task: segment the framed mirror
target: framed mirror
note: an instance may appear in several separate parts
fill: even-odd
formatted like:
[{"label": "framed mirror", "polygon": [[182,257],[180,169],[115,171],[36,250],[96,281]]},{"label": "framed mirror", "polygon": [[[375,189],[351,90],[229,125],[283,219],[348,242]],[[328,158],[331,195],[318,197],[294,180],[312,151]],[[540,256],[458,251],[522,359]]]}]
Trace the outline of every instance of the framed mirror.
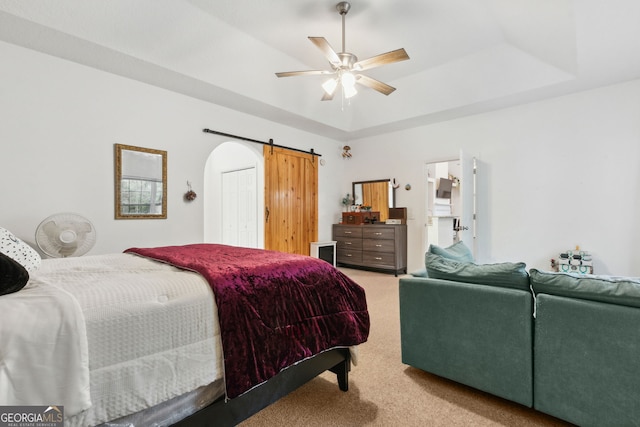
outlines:
[{"label": "framed mirror", "polygon": [[361,181],[352,183],[352,188],[354,200],[354,205],[371,206],[371,210],[375,212],[380,212],[380,221],[383,222],[389,218],[389,208],[395,207],[395,191],[390,179],[382,179],[380,180]]},{"label": "framed mirror", "polygon": [[167,152],[165,151],[119,144],[115,144],[115,219],[167,219]]}]

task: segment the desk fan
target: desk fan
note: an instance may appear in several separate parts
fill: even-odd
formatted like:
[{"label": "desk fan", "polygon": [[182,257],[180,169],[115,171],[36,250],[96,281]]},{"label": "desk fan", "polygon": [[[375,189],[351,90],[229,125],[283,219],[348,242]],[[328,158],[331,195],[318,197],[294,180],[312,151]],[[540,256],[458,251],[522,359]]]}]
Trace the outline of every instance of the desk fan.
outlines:
[{"label": "desk fan", "polygon": [[80,256],[88,252],[94,245],[96,241],[96,233],[93,224],[86,218],[80,215],[73,213],[59,213],[50,216],[41,222],[36,230],[35,238],[38,246],[46,255],[56,258],[76,256]]}]

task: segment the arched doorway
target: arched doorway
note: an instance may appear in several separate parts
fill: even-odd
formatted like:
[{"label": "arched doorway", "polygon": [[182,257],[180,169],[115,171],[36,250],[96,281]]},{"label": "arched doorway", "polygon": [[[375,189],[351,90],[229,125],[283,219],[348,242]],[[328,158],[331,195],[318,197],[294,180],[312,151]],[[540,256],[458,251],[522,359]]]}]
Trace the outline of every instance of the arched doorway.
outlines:
[{"label": "arched doorway", "polygon": [[230,244],[251,247],[264,248],[264,162],[262,154],[256,147],[242,142],[230,141],[219,145],[210,154],[205,165],[204,176],[204,241],[210,243]]}]

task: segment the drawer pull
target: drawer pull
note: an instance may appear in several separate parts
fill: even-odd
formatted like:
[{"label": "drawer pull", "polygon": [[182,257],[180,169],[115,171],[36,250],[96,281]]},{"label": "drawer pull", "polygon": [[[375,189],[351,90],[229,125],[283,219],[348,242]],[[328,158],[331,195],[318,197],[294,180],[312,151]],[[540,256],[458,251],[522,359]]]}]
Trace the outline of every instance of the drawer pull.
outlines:
[{"label": "drawer pull", "polygon": [[378,247],[382,247],[382,245],[381,244],[377,244],[374,246]]},{"label": "drawer pull", "polygon": [[383,234],[380,232],[377,232],[374,234],[379,236]]},{"label": "drawer pull", "polygon": [[380,257],[375,257],[375,259],[379,261],[383,259]]},{"label": "drawer pull", "polygon": [[352,232],[350,231],[344,231],[344,234],[352,234]]},{"label": "drawer pull", "polygon": [[352,245],[352,242],[345,242],[345,245]]},{"label": "drawer pull", "polygon": [[347,257],[352,257],[352,254],[346,254]]}]

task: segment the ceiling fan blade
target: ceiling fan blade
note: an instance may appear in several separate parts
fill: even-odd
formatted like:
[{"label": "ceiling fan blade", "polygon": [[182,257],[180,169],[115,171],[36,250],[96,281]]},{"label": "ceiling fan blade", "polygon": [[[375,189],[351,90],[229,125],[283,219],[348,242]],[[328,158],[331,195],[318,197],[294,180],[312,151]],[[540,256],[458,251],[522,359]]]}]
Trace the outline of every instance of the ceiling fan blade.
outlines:
[{"label": "ceiling fan blade", "polygon": [[333,71],[321,70],[309,70],[305,71],[299,71],[281,72],[275,73],[277,77],[287,77],[303,75],[319,75],[334,74],[334,72]]},{"label": "ceiling fan blade", "polygon": [[361,71],[384,65],[392,63],[410,59],[404,48],[403,48],[382,54],[366,59],[359,61],[354,64],[353,69],[357,71]]},{"label": "ceiling fan blade", "polygon": [[335,92],[331,94],[324,92],[323,97],[322,96],[321,101],[329,101],[333,100],[334,94]]},{"label": "ceiling fan blade", "polygon": [[325,38],[321,37],[308,37],[310,41],[316,45],[323,53],[330,63],[336,66],[340,66],[342,62],[338,55]]},{"label": "ceiling fan blade", "polygon": [[396,90],[394,87],[372,78],[364,75],[356,75],[356,82],[365,86],[373,89],[387,96]]}]

